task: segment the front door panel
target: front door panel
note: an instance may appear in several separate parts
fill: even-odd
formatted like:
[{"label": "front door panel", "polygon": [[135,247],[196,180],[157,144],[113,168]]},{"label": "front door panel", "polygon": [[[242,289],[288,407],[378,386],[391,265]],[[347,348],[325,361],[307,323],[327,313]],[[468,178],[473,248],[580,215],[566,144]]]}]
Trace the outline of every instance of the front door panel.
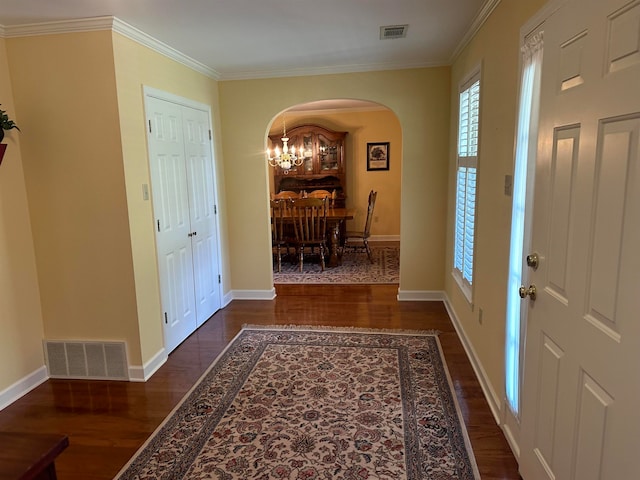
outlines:
[{"label": "front door panel", "polygon": [[526,340],[522,416],[521,471],[524,480],[551,479],[601,480],[637,478],[637,449],[640,444],[640,376],[637,369],[640,364],[640,255],[636,252],[640,241],[640,53],[640,1],[569,0],[544,23],[544,52],[532,243],[532,248],[540,257],[540,267],[529,275],[538,292],[535,300],[525,299],[529,312]]}]

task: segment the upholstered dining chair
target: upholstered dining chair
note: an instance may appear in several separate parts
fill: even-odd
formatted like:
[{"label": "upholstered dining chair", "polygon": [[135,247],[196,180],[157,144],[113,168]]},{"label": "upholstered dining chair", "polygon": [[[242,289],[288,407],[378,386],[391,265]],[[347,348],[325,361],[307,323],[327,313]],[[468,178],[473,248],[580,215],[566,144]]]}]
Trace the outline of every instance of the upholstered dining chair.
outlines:
[{"label": "upholstered dining chair", "polygon": [[296,240],[296,247],[299,259],[299,271],[303,272],[304,256],[304,251],[308,246],[313,254],[314,247],[319,247],[321,270],[324,271],[325,267],[326,236],[328,199],[312,198],[290,199],[291,212]]},{"label": "upholstered dining chair", "polygon": [[282,261],[282,250],[286,249],[288,254],[289,245],[291,240],[287,235],[287,231],[285,228],[285,217],[287,213],[287,202],[290,200],[271,200],[270,203],[272,242],[272,248],[275,254],[277,262],[277,271],[281,273]]},{"label": "upholstered dining chair", "polygon": [[346,231],[345,235],[344,250],[350,250],[355,251],[364,249],[368,256],[369,261],[373,263],[371,251],[368,241],[370,234],[370,230],[373,217],[373,213],[377,196],[377,192],[372,191],[369,193],[368,202],[367,214],[363,230],[357,231]]}]

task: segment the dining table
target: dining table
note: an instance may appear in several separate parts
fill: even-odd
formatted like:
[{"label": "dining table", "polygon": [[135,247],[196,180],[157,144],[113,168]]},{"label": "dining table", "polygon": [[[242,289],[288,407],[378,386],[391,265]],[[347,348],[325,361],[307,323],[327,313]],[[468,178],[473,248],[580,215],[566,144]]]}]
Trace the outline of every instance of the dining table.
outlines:
[{"label": "dining table", "polygon": [[[339,246],[340,246],[340,241],[342,225],[344,225],[345,221],[353,219],[356,213],[356,208],[330,207],[327,210],[327,233],[329,245],[329,256],[327,264],[327,267],[335,267],[341,265],[342,263]],[[283,218],[286,220],[287,216],[286,212]]]},{"label": "dining table", "polygon": [[339,254],[340,236],[341,227],[346,220],[350,220],[354,218],[356,212],[356,208],[342,208],[330,207],[327,211],[327,230],[329,238],[329,243],[330,251],[329,260],[327,264],[328,267],[336,267],[342,263],[341,258]]}]

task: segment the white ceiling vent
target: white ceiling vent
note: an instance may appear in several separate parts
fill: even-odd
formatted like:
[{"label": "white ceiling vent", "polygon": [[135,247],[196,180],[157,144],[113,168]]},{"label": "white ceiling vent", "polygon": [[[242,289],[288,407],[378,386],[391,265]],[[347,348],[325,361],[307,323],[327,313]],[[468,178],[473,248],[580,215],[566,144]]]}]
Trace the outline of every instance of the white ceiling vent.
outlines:
[{"label": "white ceiling vent", "polygon": [[384,40],[385,39],[390,39],[405,38],[408,27],[408,23],[404,25],[396,25],[380,26],[380,39]]}]

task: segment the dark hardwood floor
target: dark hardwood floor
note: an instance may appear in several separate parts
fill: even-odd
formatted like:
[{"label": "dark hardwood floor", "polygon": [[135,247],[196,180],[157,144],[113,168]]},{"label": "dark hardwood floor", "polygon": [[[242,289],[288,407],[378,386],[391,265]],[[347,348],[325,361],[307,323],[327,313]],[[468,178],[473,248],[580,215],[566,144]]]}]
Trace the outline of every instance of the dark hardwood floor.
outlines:
[{"label": "dark hardwood floor", "polygon": [[103,381],[49,380],[0,412],[0,432],[26,432],[63,433],[69,436],[70,445],[56,460],[58,479],[111,479],[129,459],[170,412],[244,324],[291,324],[403,329],[436,329],[441,332],[440,339],[482,479],[518,480],[517,464],[501,431],[496,424],[459,339],[441,302],[400,302],[396,301],[397,285],[356,285],[344,286],[278,285],[276,301],[235,301],[217,313],[172,353],[166,363],[145,383]]}]

